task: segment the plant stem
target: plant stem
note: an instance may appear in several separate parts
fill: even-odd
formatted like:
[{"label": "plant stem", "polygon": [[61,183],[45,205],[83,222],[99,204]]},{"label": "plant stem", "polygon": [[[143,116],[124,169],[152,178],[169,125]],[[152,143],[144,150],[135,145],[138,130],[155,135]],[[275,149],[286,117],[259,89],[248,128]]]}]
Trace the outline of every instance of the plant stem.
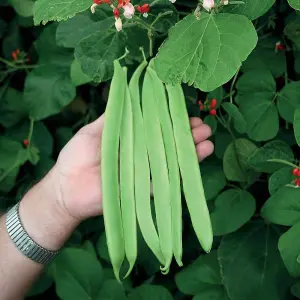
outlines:
[{"label": "plant stem", "polygon": [[230,103],[233,104],[233,92],[236,81],[240,70],[240,68],[239,68],[236,73],[231,84],[230,91]]},{"label": "plant stem", "polygon": [[34,120],[31,116],[30,119],[30,125],[29,129],[28,138],[27,138],[29,146],[30,146],[33,132],[34,124]]}]

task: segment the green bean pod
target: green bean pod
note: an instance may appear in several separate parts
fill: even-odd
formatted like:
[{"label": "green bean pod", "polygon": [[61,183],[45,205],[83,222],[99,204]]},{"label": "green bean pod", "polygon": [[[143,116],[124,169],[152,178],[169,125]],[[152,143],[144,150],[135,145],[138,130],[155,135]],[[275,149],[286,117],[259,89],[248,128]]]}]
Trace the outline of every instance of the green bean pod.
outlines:
[{"label": "green bean pod", "polygon": [[171,120],[167,101],[165,88],[164,85],[158,77],[156,73],[152,68],[151,62],[148,70],[151,76],[155,86],[154,92],[154,96],[156,100],[157,106],[159,106],[158,112],[162,131],[167,161],[170,186],[171,207],[172,225],[172,239],[174,256],[176,261],[179,266],[182,266],[182,213],[181,198],[180,175],[178,162],[175,142]]},{"label": "green bean pod", "polygon": [[203,187],[199,165],[191,130],[183,92],[180,83],[174,86],[168,85],[166,86],[169,99],[169,107],[172,120],[179,165],[181,174],[184,193],[193,226],[198,239],[201,245],[206,252],[210,252],[213,240],[213,235],[210,217],[207,205]]},{"label": "green bean pod", "polygon": [[146,144],[144,122],[141,109],[140,100],[139,80],[143,71],[147,65],[146,60],[137,68],[130,81],[129,88],[132,104],[134,138],[134,174],[135,190],[136,212],[138,223],[145,242],[157,258],[161,264],[165,265],[165,260],[162,254],[158,235],[152,218],[150,200],[150,170]]},{"label": "green bean pod", "polygon": [[114,74],[110,89],[108,101],[105,113],[105,119],[103,132],[102,136],[101,163],[102,193],[103,201],[103,211],[106,235],[108,250],[114,273],[118,281],[120,281],[119,272],[125,256],[125,251],[121,212],[120,206],[119,183],[119,169],[118,164],[120,131],[121,127],[123,106],[125,95],[125,91],[126,79],[125,74],[120,65],[118,60],[114,60]]},{"label": "green bean pod", "polygon": [[156,217],[161,250],[165,259],[165,265],[162,269],[163,273],[168,273],[173,254],[172,247],[172,233],[171,216],[170,189],[166,156],[160,123],[157,103],[153,96],[153,92],[157,88],[153,81],[149,70],[147,69],[144,79],[142,94],[142,108],[144,120],[146,137],[146,141],[149,158],[153,187],[154,200]]},{"label": "green bean pod", "polygon": [[[134,191],[134,167],[133,132],[133,119],[131,99],[127,83],[126,83],[125,92],[125,98],[124,102],[120,138],[120,184],[121,206],[123,230],[125,247],[125,251],[126,257],[129,263],[129,269],[124,278],[126,278],[131,272],[134,266],[137,256],[137,234],[136,213]],[[126,79],[127,82],[127,69],[124,68]]]}]

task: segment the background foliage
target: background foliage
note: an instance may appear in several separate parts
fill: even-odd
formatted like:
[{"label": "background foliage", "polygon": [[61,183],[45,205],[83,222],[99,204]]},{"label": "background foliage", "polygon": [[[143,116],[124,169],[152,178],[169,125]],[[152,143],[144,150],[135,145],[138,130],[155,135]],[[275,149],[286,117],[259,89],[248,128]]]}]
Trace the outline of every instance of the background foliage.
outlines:
[{"label": "background foliage", "polygon": [[[124,24],[124,30],[118,33],[114,27],[114,17],[109,9],[102,5],[93,16],[89,10],[91,0],[21,0],[0,0],[0,210],[4,211],[23,197],[25,192],[45,175],[54,164],[59,152],[78,129],[104,112],[113,68],[112,61],[123,54],[126,46],[130,52],[125,61],[131,74],[142,59],[139,47],[144,47],[147,57],[154,53],[157,72],[163,81],[173,83],[183,81],[190,116],[199,116],[212,127],[215,154],[201,163],[202,175],[212,220],[215,237],[213,251],[209,254],[204,254],[197,241],[186,212],[184,216],[184,266],[181,270],[173,263],[170,274],[163,276],[159,271],[159,265],[139,235],[139,258],[131,277],[121,287],[114,278],[107,251],[102,217],[91,219],[80,225],[69,240],[66,248],[44,273],[28,295],[30,299],[41,299],[48,296],[52,299],[74,300],[91,299],[167,300],[171,299],[216,300],[275,300],[300,298],[300,266],[298,257],[300,253],[300,192],[294,182],[293,168],[299,163],[300,125],[300,16],[295,9],[300,9],[299,0],[266,0],[262,1],[244,0],[244,4],[230,5],[212,14],[202,12],[198,22],[193,14],[198,2],[179,0],[174,5],[166,0],[159,1],[152,8],[147,19],[137,18]],[[198,100],[208,106],[213,98],[217,99],[217,116],[210,115],[207,109],[199,109]]]}]

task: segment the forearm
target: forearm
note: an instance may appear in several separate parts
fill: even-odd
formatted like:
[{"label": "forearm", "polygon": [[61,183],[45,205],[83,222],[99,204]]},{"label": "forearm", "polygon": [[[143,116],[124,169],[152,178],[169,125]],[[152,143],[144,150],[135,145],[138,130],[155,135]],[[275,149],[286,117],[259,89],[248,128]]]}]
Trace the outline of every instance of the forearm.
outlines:
[{"label": "forearm", "polygon": [[[57,194],[52,184],[51,185],[53,173],[51,171],[45,178],[28,192],[21,201],[19,211],[20,219],[29,236],[38,244],[46,249],[54,251],[60,249],[71,234],[74,229],[78,224],[77,221],[69,217],[59,205],[56,198]],[[3,215],[0,219],[0,282],[1,300],[18,300],[23,299],[25,294],[42,270],[43,266],[34,262],[25,256],[16,248],[7,232],[5,223],[6,215]]]}]

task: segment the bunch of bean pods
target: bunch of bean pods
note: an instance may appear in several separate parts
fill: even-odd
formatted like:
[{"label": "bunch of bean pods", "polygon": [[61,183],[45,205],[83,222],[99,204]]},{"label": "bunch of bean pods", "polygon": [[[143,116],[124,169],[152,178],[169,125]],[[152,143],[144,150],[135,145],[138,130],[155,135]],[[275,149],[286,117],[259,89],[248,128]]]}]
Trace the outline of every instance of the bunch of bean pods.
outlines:
[{"label": "bunch of bean pods", "polygon": [[[182,267],[182,218],[181,185],[190,215],[192,224],[198,239],[203,249],[207,252],[211,250],[213,239],[212,227],[204,193],[198,160],[192,135],[183,92],[180,84],[174,86],[165,84],[158,78],[152,61],[147,68],[147,61],[142,62],[127,84],[127,69],[121,67],[118,59],[114,63],[114,74],[111,85],[105,116],[104,128],[102,137],[101,168],[104,218],[107,244],[110,258],[116,278],[120,281],[120,269],[126,257],[129,263],[129,269],[124,278],[130,274],[137,258],[137,225],[146,243],[161,264],[161,270],[164,274],[168,273],[173,255],[178,265]],[[152,179],[156,224],[154,223],[151,208],[151,198],[150,191]],[[142,91],[140,94],[140,81],[143,75]]]}]

